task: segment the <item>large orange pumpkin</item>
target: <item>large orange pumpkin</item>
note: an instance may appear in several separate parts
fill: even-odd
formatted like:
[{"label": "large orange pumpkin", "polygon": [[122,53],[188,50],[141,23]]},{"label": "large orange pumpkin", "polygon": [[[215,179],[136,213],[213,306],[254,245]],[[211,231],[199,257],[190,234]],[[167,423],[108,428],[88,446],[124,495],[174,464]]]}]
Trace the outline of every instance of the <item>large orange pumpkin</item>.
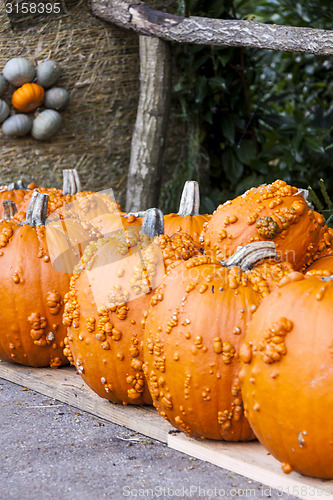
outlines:
[{"label": "large orange pumpkin", "polygon": [[332,459],[333,433],[332,417],[333,413],[333,367],[332,363],[333,339],[330,321],[333,317],[333,282],[314,277],[306,278],[300,273],[294,273],[280,282],[280,287],[265,298],[253,317],[246,333],[246,341],[241,349],[241,358],[243,365],[240,376],[245,410],[250,423],[257,437],[270,453],[281,462],[283,470],[288,473],[293,469],[306,475],[329,479],[333,479],[333,463]]},{"label": "large orange pumpkin", "polygon": [[30,366],[50,366],[55,368],[68,362],[62,351],[66,330],[62,323],[63,303],[64,296],[69,287],[70,276],[64,273],[56,272],[52,267],[45,239],[45,221],[47,205],[47,196],[35,192],[28,210],[26,222],[22,225],[15,218],[0,221],[0,267],[1,279],[0,302],[1,306],[0,341],[0,359]]},{"label": "large orange pumpkin", "polygon": [[250,280],[250,275],[236,266],[228,268],[206,256],[196,256],[179,265],[172,266],[151,299],[145,321],[144,350],[145,372],[154,405],[162,416],[178,429],[193,437],[197,437],[231,441],[244,441],[255,439],[243,411],[243,405],[238,375],[240,367],[239,349],[244,337],[247,324],[260,303],[262,297],[269,293],[265,282],[256,278],[254,286]]},{"label": "large orange pumpkin", "polygon": [[299,191],[296,187],[289,186],[286,182],[279,180],[271,184],[253,188],[244,194],[219,206],[210,220],[205,226],[201,237],[206,252],[215,254],[220,259],[227,259],[235,252],[238,246],[244,245],[253,241],[270,240],[275,242],[279,256],[282,260],[290,262],[295,269],[302,270],[311,263],[318,251],[319,243],[325,237],[329,241],[331,237],[323,217],[308,206],[303,191]]},{"label": "large orange pumpkin", "polygon": [[201,246],[199,239],[204,224],[210,219],[211,215],[199,215],[199,209],[200,203],[199,184],[195,181],[186,181],[182,195],[178,213],[171,213],[164,216],[165,234],[171,236],[175,233],[180,232],[185,232],[191,235],[196,244],[200,247]]},{"label": "large orange pumpkin", "polygon": [[34,110],[42,104],[44,100],[44,91],[43,87],[35,83],[25,83],[14,92],[12,98],[12,103],[15,109],[22,112],[29,112]]},{"label": "large orange pumpkin", "polygon": [[[141,322],[154,288],[161,280],[165,270],[164,265],[169,265],[175,260],[181,258],[186,259],[198,252],[189,235],[178,235],[171,239],[164,235],[152,241],[147,235],[146,222],[142,226],[144,234],[140,234],[141,226],[129,227],[125,230],[115,231],[109,236],[89,245],[84,254],[71,279],[70,290],[66,298],[64,317],[64,323],[68,328],[65,353],[90,387],[102,397],[117,403],[144,404],[151,404],[151,398],[142,372],[143,358],[143,332]],[[159,211],[159,220],[163,223],[163,215]],[[157,231],[161,231],[161,226],[155,226]],[[150,209],[145,216],[149,217]]]}]

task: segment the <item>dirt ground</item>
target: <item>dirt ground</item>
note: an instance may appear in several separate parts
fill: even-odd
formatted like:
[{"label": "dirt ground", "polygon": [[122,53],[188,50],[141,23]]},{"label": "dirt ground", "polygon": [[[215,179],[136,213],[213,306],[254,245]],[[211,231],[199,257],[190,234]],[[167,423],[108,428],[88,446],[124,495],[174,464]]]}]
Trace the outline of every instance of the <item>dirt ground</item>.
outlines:
[{"label": "dirt ground", "polygon": [[107,422],[55,400],[0,379],[0,422],[1,434],[0,459],[1,467],[0,500],[91,500],[135,498],[189,498],[198,499],[224,498],[289,499],[294,498],[238,475],[172,450],[165,445],[119,426]]}]

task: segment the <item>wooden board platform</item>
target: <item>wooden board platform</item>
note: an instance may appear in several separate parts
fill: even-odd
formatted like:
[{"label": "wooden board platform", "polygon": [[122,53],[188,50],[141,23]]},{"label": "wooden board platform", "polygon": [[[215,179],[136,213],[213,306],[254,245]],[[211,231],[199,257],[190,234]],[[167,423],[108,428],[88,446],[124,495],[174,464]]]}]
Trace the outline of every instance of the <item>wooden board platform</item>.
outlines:
[{"label": "wooden board platform", "polygon": [[314,500],[320,498],[333,500],[333,481],[324,481],[302,476],[294,472],[288,475],[283,473],[279,462],[274,459],[258,442],[246,443],[234,443],[218,442],[207,440],[203,441],[191,439],[178,432],[162,418],[158,414],[152,407],[145,407],[125,406],[113,404],[99,397],[86,385],[73,367],[67,367],[56,370],[47,368],[39,369],[30,368],[11,364],[0,361],[0,377],[90,413],[113,423],[118,424],[164,443],[173,449],[239,474],[268,486],[290,494],[298,498]]}]

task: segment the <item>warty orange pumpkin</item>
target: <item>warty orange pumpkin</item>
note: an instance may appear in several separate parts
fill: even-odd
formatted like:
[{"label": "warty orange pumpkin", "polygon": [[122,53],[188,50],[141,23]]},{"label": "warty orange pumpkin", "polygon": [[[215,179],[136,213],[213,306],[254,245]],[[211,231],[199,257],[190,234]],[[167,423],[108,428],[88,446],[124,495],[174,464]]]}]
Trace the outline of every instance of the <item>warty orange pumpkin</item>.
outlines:
[{"label": "warty orange pumpkin", "polygon": [[249,325],[240,353],[242,364],[240,375],[245,413],[257,437],[270,453],[282,463],[282,469],[287,473],[293,470],[306,475],[329,479],[333,479],[333,463],[332,459],[333,431],[332,417],[333,411],[333,367],[332,363],[333,347],[332,331],[329,325],[333,315],[333,282],[315,277],[306,278],[298,271],[281,280],[279,287],[263,300]]},{"label": "warty orange pumpkin", "polygon": [[[154,288],[161,280],[166,267],[179,258],[185,259],[197,253],[197,249],[189,235],[177,235],[172,238],[162,235],[158,238],[151,238],[162,231],[163,217],[162,212],[152,209],[147,211],[142,229],[138,226],[119,231],[88,246],[71,279],[70,290],[65,299],[64,323],[68,328],[65,353],[89,386],[99,395],[116,403],[143,404],[151,404],[151,398],[142,372],[143,358],[142,344],[143,340],[142,320]],[[152,212],[157,221],[146,222]]]},{"label": "warty orange pumpkin", "polygon": [[[145,372],[154,405],[162,416],[178,429],[193,437],[232,441],[244,441],[255,439],[243,411],[243,405],[238,374],[240,368],[239,349],[244,337],[247,324],[258,307],[263,297],[269,293],[267,284],[256,277],[254,286],[251,282],[251,275],[237,266],[226,267],[206,256],[196,256],[178,265],[172,266],[151,299],[145,318],[144,349]],[[249,253],[254,257],[253,263],[264,258],[261,245],[255,244],[245,255],[246,267],[251,264]],[[243,260],[241,256],[238,264],[243,265]]]},{"label": "warty orange pumpkin", "polygon": [[66,331],[61,321],[63,309],[63,298],[69,287],[70,276],[64,273],[56,272],[52,267],[45,239],[45,222],[47,206],[47,195],[34,192],[27,214],[26,222],[20,223],[15,217],[0,221],[0,236],[1,308],[2,321],[0,325],[0,359],[7,361],[35,367],[48,366],[55,368],[68,362],[63,353],[63,344]]},{"label": "warty orange pumpkin", "polygon": [[[15,203],[16,207],[20,207],[27,194],[29,191],[22,180],[11,183],[6,186],[2,186],[0,189],[0,220],[3,216],[3,200],[10,200]],[[32,191],[29,193],[32,194]]]},{"label": "warty orange pumpkin", "polygon": [[48,215],[61,207],[74,201],[78,197],[93,194],[91,191],[81,191],[81,183],[76,169],[63,169],[63,189],[54,188],[48,188],[40,186],[36,186],[33,182],[30,189],[26,192],[24,197],[18,205],[18,210],[26,212],[28,208],[34,188],[38,188],[38,191],[48,195],[48,210],[47,215]]},{"label": "warty orange pumpkin", "polygon": [[333,256],[329,256],[322,257],[319,259],[313,262],[306,270],[306,274],[309,275],[327,276],[331,276],[333,273]]},{"label": "warty orange pumpkin", "polygon": [[275,241],[280,260],[289,261],[296,270],[304,270],[313,260],[318,252],[319,242],[331,240],[331,234],[325,223],[324,217],[308,206],[305,191],[289,185],[284,181],[278,180],[271,184],[252,189],[231,201],[226,202],[218,207],[209,222],[205,224],[201,237],[206,253],[213,253],[220,259],[227,259],[236,251],[237,247],[255,241]]}]

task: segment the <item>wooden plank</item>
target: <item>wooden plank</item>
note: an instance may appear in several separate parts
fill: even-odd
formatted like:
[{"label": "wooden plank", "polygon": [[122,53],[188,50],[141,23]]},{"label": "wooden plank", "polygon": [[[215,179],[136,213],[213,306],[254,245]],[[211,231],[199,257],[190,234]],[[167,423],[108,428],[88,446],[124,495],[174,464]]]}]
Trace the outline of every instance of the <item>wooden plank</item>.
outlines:
[{"label": "wooden plank", "polygon": [[81,377],[77,374],[74,367],[63,367],[56,370],[49,368],[31,368],[12,364],[0,361],[0,377],[7,380],[68,404],[76,408],[83,410],[108,421],[125,427],[167,444],[168,432],[173,430],[173,427],[160,417],[153,407],[125,406],[112,403],[100,397],[91,390],[83,381]]},{"label": "wooden plank", "polygon": [[302,476],[294,472],[288,475],[283,473],[279,462],[272,457],[258,442],[246,443],[232,443],[191,439],[179,433],[159,415],[153,407],[138,407],[129,405],[125,406],[113,404],[99,397],[86,385],[73,367],[65,367],[55,370],[49,368],[37,369],[6,363],[0,361],[0,377],[68,404],[74,407],[157,440],[168,444],[170,448],[244,476],[248,478],[302,499],[311,499],[322,498],[333,500],[333,481],[326,481]]},{"label": "wooden plank", "polygon": [[287,475],[282,472],[281,465],[274,457],[269,454],[259,442],[241,443],[231,443],[208,440],[197,440],[191,439],[182,434],[175,435],[169,433],[168,440],[168,446],[173,449],[239,474],[248,478],[302,499],[313,499],[318,498],[333,499],[333,481],[328,481],[302,476],[295,472]]}]

